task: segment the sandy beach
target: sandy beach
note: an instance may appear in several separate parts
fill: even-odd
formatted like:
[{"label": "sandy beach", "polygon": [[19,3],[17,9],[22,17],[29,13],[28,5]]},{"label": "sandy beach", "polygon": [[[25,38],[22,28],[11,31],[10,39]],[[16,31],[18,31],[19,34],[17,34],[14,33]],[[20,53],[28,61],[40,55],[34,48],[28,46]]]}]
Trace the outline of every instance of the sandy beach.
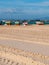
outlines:
[{"label": "sandy beach", "polygon": [[[49,25],[32,25],[30,26],[0,26],[0,57],[4,59],[4,58],[12,60],[15,62],[16,62],[17,59],[17,63],[18,62],[21,64],[16,64],[16,63],[12,65],[49,65]],[[10,49],[14,49],[15,47],[16,51],[12,50],[12,51],[7,50],[8,48]],[[20,51],[16,53],[17,50],[21,50]],[[15,60],[12,58],[15,57]],[[3,62],[1,61],[0,61],[1,64]],[[4,45],[5,46],[4,49],[3,47]],[[4,50],[5,47],[6,50],[7,51]],[[15,54],[13,54],[14,51]],[[4,65],[6,64],[7,65],[6,62]],[[24,61],[25,59],[25,63]],[[10,65],[9,63],[8,65]],[[2,48],[2,51],[1,49]]]}]

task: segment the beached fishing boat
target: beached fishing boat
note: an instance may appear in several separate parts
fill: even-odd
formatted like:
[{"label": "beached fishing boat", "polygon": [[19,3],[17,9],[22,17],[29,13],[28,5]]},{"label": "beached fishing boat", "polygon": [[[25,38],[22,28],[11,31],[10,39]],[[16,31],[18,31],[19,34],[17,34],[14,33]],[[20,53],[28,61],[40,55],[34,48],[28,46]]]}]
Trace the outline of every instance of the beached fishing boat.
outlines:
[{"label": "beached fishing boat", "polygon": [[36,21],[36,24],[39,25],[44,25],[44,22],[38,21]]}]

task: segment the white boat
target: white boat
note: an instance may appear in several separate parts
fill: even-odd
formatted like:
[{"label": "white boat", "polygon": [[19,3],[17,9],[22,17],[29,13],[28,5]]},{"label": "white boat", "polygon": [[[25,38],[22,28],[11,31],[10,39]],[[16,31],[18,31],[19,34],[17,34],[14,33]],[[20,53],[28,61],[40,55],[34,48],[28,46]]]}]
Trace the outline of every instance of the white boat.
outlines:
[{"label": "white boat", "polygon": [[36,24],[39,25],[44,25],[44,22],[37,21]]}]

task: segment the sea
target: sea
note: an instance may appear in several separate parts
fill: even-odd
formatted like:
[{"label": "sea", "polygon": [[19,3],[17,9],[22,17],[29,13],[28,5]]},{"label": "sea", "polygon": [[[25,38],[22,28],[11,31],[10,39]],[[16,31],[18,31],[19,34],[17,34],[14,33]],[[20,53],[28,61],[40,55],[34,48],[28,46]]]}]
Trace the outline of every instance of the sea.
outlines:
[{"label": "sea", "polygon": [[[31,25],[33,24],[36,24],[36,21],[31,21],[27,23]],[[48,21],[44,21],[44,25],[49,25],[49,22]]]}]

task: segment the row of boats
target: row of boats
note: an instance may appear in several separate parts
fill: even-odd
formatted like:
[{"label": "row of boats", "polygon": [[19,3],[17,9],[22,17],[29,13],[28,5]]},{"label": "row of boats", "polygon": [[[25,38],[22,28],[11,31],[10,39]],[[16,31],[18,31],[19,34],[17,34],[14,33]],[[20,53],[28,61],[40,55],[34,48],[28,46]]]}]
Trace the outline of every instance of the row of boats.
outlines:
[{"label": "row of boats", "polygon": [[0,25],[33,25],[31,24],[43,25],[46,23],[47,24],[49,24],[49,22],[39,21],[28,21],[30,22],[26,21],[22,21],[24,22],[18,21],[8,21],[10,20],[6,21],[2,20],[4,21],[0,21]]}]

